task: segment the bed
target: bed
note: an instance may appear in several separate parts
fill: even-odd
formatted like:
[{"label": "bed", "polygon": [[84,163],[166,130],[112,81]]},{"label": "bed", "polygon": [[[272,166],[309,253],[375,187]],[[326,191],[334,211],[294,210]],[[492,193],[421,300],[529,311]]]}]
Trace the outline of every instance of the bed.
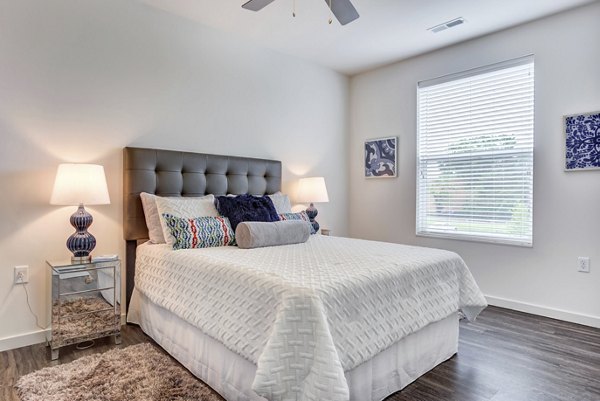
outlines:
[{"label": "bed", "polygon": [[248,250],[228,247],[173,251],[168,245],[150,244],[139,193],[144,192],[165,196],[192,196],[238,194],[265,195],[281,190],[281,163],[277,161],[143,148],[124,148],[124,234],[126,242],[127,294],[128,322],[137,324],[170,354],[229,401],[289,400],[378,401],[401,389],[457,352],[459,308],[471,320],[485,307],[485,300],[461,258],[452,252],[394,244],[314,235],[306,243]]}]

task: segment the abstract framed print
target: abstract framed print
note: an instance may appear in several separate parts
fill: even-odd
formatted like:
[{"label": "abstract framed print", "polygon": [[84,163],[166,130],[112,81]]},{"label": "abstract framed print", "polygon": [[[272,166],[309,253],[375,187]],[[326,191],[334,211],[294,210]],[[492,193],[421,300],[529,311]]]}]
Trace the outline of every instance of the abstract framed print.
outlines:
[{"label": "abstract framed print", "polygon": [[397,176],[397,137],[386,137],[384,138],[370,139],[365,141],[364,148],[365,178],[392,178]]},{"label": "abstract framed print", "polygon": [[565,171],[600,169],[600,111],[595,112],[564,116],[565,148]]}]

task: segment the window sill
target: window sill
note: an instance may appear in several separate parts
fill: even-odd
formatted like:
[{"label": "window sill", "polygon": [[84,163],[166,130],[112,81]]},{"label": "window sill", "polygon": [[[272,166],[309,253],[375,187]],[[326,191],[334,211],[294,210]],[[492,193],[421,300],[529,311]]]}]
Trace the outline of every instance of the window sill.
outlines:
[{"label": "window sill", "polygon": [[506,239],[496,238],[491,238],[457,234],[443,233],[417,232],[415,236],[420,237],[443,239],[463,241],[494,244],[497,245],[505,245],[522,247],[529,248],[533,248],[533,242],[528,242],[517,240]]}]

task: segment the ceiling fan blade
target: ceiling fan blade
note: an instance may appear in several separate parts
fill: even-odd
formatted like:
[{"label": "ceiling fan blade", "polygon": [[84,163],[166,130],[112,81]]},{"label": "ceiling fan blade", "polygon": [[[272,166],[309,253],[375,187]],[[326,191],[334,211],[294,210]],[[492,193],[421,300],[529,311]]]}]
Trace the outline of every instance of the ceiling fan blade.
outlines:
[{"label": "ceiling fan blade", "polygon": [[[345,25],[359,18],[359,14],[353,5],[350,0],[331,0],[331,4],[332,12],[339,21],[341,25]],[[330,0],[324,0],[329,8]]]},{"label": "ceiling fan blade", "polygon": [[274,1],[275,0],[249,0],[244,5],[243,3],[242,8],[254,11],[258,11],[260,10]]}]

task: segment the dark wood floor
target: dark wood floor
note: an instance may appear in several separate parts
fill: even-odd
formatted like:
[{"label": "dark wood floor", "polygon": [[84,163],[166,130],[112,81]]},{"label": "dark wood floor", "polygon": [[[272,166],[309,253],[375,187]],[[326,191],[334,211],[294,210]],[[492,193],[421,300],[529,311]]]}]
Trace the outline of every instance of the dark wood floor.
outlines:
[{"label": "dark wood floor", "polygon": [[[456,356],[434,369],[400,392],[389,397],[385,401],[594,401],[600,401],[600,330],[489,306],[474,323],[461,322],[459,352]],[[43,367],[71,361],[85,355],[105,351],[114,347],[111,339],[103,339],[92,349],[80,351],[72,347],[61,350],[60,361],[49,361],[47,348],[41,344],[0,353],[0,401],[18,401],[12,386],[18,377]],[[136,327],[127,325],[123,331],[121,347],[151,340]]]}]

